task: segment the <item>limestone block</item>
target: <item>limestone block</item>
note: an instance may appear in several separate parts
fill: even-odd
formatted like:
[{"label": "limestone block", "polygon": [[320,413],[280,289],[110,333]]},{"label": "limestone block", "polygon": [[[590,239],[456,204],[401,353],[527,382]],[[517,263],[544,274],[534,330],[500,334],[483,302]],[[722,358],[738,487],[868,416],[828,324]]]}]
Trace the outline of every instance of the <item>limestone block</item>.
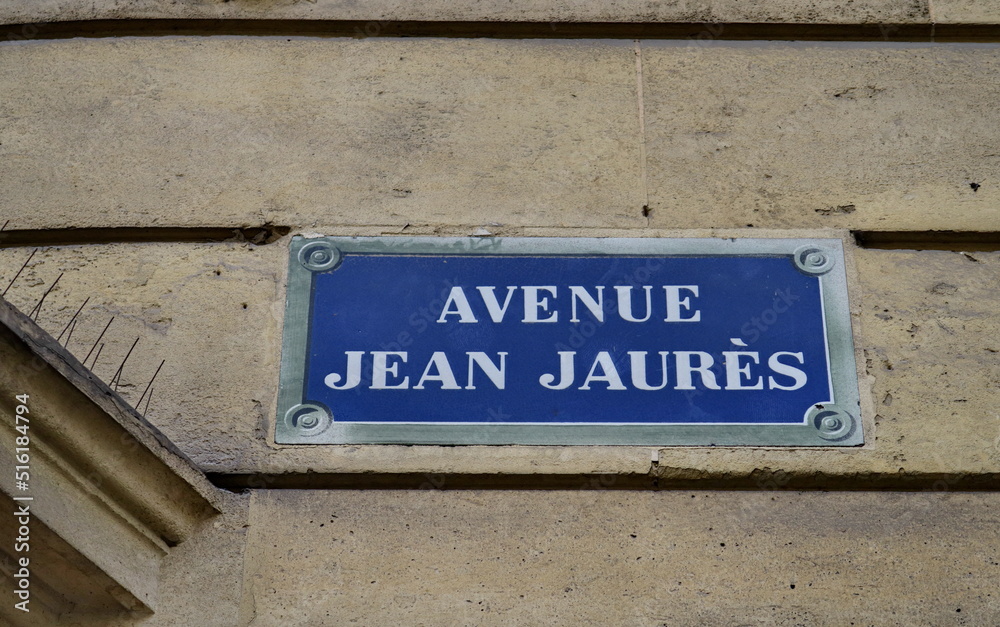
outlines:
[{"label": "limestone block", "polygon": [[349,20],[392,21],[438,21],[691,22],[864,23],[928,23],[928,0],[864,0],[848,3],[831,0],[781,0],[764,3],[749,3],[736,0],[697,0],[693,1],[619,0],[612,2],[594,2],[590,0],[554,0],[499,3],[482,0],[407,2],[399,0],[367,0],[363,2],[340,0],[313,0],[307,3],[296,0],[271,0],[264,2],[249,0],[183,0],[172,4],[146,0],[86,2],[78,0],[20,0],[6,5],[0,12],[0,20],[9,24],[70,20],[171,18],[178,19],[260,19]]},{"label": "limestone block", "polygon": [[240,624],[240,590],[244,572],[244,562],[253,559],[245,555],[248,519],[249,495],[227,495],[223,504],[223,516],[210,522],[199,534],[174,549],[161,563],[159,588],[160,596],[164,601],[152,617],[140,623],[144,627],[169,627],[179,625],[197,625],[207,627],[230,627]]},{"label": "limestone block", "polygon": [[931,6],[934,21],[939,24],[995,24],[1000,23],[1000,7],[989,0],[931,0]]},{"label": "limestone block", "polygon": [[[65,273],[46,299],[38,316],[38,323],[57,337],[86,298],[90,297],[67,344],[66,335],[61,338],[71,352],[105,382],[111,382],[124,361],[117,391],[187,454],[208,467],[234,461],[246,453],[245,444],[263,440],[264,408],[272,406],[280,347],[280,324],[274,316],[281,310],[285,251],[280,246],[136,244],[39,249],[7,295],[7,299],[24,311],[30,311],[60,273]],[[3,250],[4,276],[12,278],[31,252],[23,249]],[[138,403],[161,362],[166,360],[144,403]]]},{"label": "limestone block", "polygon": [[631,43],[452,40],[154,40],[82,40],[0,46],[0,84],[19,97],[5,100],[0,113],[7,121],[0,131],[0,200],[10,207],[11,229],[122,226],[240,226],[273,223],[328,232],[335,227],[377,225],[389,233],[477,232],[511,234],[532,227],[726,227],[992,230],[1000,219],[995,187],[997,128],[991,114],[998,92],[996,50],[975,45],[917,46],[655,43],[642,44],[643,117],[648,191],[644,193],[635,54]]},{"label": "limestone block", "polygon": [[651,225],[675,227],[844,227],[857,229],[994,230],[1000,222],[1000,189],[989,183],[1000,175],[1000,156],[994,148],[1000,140],[1000,129],[991,113],[1000,94],[1000,56],[994,48],[960,45],[936,46],[886,46],[839,44],[716,44],[701,46],[643,43],[644,102]]},{"label": "limestone block", "polygon": [[499,225],[636,226],[646,223],[640,212],[642,204],[634,55],[631,42],[600,43],[468,40],[178,39],[84,40],[0,45],[0,92],[18,95],[0,103],[0,200],[12,222],[8,229],[123,226],[234,226],[270,223],[325,230],[346,225],[383,225],[391,232],[453,224],[495,228]]},{"label": "limestone block", "polygon": [[[857,256],[862,282],[861,324],[866,371],[875,378],[876,426],[876,446],[888,464],[890,455],[903,469],[916,457],[941,468],[962,466],[962,472],[1000,468],[1000,344],[996,328],[1000,322],[996,304],[996,289],[1000,282],[1000,253],[959,253],[943,251],[865,251]],[[948,451],[963,451],[959,458]]]},{"label": "limestone block", "polygon": [[427,491],[261,491],[254,494],[247,551],[257,556],[245,579],[244,596],[253,600],[254,612],[243,615],[244,625],[271,626],[327,622],[426,625],[555,625],[612,624],[624,627],[771,624],[912,626],[954,624],[988,625],[1000,622],[1000,556],[996,544],[996,513],[1000,497],[987,493],[888,493],[512,491]]}]

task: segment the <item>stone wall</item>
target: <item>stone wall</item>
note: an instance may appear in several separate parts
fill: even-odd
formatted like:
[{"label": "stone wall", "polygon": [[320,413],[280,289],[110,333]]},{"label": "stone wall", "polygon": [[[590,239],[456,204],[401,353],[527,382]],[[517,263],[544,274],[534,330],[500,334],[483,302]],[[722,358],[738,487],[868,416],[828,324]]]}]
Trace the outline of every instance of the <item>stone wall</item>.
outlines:
[{"label": "stone wall", "polygon": [[[1000,621],[996,494],[1000,465],[1000,251],[1000,129],[995,114],[1000,88],[1000,54],[994,43],[937,43],[935,29],[995,43],[1000,13],[985,1],[774,2],[562,2],[512,3],[278,2],[82,3],[51,0],[0,8],[9,36],[0,49],[0,242],[0,289],[31,258],[5,297],[28,312],[60,274],[37,319],[56,336],[86,299],[67,347],[82,360],[112,317],[94,372],[109,381],[137,337],[118,391],[136,405],[162,360],[145,417],[222,486],[249,488],[220,520],[169,557],[163,573],[164,607],[142,625],[540,624],[677,625],[807,624],[990,625]],[[664,448],[653,457],[649,447],[528,447],[280,446],[273,443],[288,243],[293,234],[606,237],[838,237],[846,243],[866,444],[856,449]],[[596,22],[688,32],[673,38],[564,38],[561,29]],[[451,22],[500,22],[512,37],[477,38]],[[448,37],[381,38],[406,21]],[[799,41],[735,41],[731,33],[773,33],[779,25]],[[513,38],[538,24],[551,23],[553,38]],[[316,36],[309,23],[349,33],[360,27],[363,37]],[[260,21],[259,33],[246,35],[244,20]]]}]

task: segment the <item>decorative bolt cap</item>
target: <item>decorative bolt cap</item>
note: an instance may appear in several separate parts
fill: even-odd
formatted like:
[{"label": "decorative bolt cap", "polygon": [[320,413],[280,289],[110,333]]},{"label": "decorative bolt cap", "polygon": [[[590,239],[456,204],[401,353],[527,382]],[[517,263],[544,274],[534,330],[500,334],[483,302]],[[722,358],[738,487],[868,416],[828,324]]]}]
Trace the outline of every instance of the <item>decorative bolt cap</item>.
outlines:
[{"label": "decorative bolt cap", "polygon": [[793,261],[796,267],[805,274],[817,276],[828,272],[835,266],[835,257],[827,251],[812,244],[807,244],[796,249],[793,254]]},{"label": "decorative bolt cap", "polygon": [[306,269],[315,272],[321,272],[334,269],[339,265],[342,260],[342,256],[339,250],[328,242],[321,240],[306,243],[298,252],[298,260]]},{"label": "decorative bolt cap", "polygon": [[815,405],[810,412],[809,421],[817,430],[820,437],[830,441],[842,441],[853,435],[857,427],[857,421],[853,415],[833,405]]},{"label": "decorative bolt cap", "polygon": [[332,417],[326,408],[317,404],[309,403],[303,403],[292,407],[285,413],[284,422],[288,430],[301,436],[315,436],[320,434],[328,428],[332,421]]}]

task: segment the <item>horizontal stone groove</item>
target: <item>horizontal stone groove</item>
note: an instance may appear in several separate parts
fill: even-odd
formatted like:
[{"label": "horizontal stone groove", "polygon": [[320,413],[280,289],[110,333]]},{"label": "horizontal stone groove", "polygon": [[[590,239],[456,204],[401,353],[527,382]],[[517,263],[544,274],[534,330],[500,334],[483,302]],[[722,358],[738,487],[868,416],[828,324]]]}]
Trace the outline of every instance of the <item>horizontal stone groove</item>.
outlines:
[{"label": "horizontal stone groove", "polygon": [[226,227],[123,227],[101,228],[34,229],[0,231],[0,248],[124,243],[161,242],[216,242],[233,241],[264,245],[276,241],[290,232],[290,227],[266,224],[261,226],[236,228]]},{"label": "horizontal stone groove", "polygon": [[566,490],[589,489],[614,490],[712,490],[883,491],[974,491],[985,492],[1000,491],[1000,473],[878,473],[842,475],[808,474],[764,470],[740,475],[691,471],[688,476],[656,476],[655,471],[651,474],[575,474],[571,475],[400,473],[296,473],[274,474],[230,473],[207,473],[208,479],[219,488],[237,492],[255,489],[336,489],[369,490],[373,489],[404,490],[430,489],[437,490]]},{"label": "horizontal stone groove", "polygon": [[1000,24],[829,24],[783,23],[571,22],[459,21],[396,21],[380,19],[364,20],[127,19],[123,20],[90,20],[6,25],[7,39],[58,39],[75,37],[172,36],[211,36],[215,35],[256,36],[365,37],[422,37],[542,39],[645,39],[690,40],[699,44],[714,40],[851,41],[893,42],[1000,42]]},{"label": "horizontal stone groove", "polygon": [[852,231],[856,243],[863,248],[874,249],[942,250],[959,251],[1000,251],[1000,231],[981,232],[977,231]]}]

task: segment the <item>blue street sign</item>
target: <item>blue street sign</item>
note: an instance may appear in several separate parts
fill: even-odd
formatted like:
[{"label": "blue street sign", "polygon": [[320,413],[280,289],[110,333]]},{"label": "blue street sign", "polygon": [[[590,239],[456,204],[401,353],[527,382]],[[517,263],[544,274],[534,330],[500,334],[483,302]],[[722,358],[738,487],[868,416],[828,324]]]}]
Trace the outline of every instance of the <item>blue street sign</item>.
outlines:
[{"label": "blue street sign", "polygon": [[590,239],[295,238],[292,243],[276,442],[285,443],[764,445],[835,446],[863,443],[842,249],[840,240]]}]

